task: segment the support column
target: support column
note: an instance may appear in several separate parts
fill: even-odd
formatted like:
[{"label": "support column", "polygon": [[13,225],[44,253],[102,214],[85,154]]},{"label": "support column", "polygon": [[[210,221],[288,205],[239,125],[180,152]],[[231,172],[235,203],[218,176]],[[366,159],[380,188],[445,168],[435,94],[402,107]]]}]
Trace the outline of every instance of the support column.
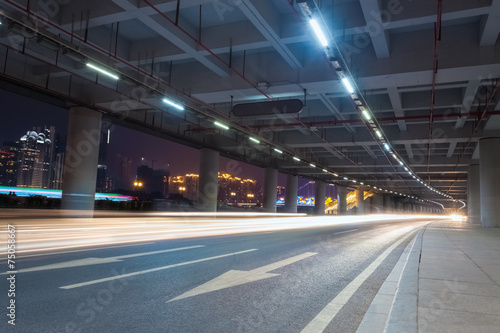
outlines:
[{"label": "support column", "polygon": [[102,113],[83,107],[74,107],[70,109],[69,116],[68,131],[64,166],[61,209],[80,210],[83,216],[92,217],[95,203],[95,195],[100,137],[101,131]]},{"label": "support column", "polygon": [[467,203],[468,215],[468,223],[481,224],[481,219],[480,180],[480,168],[479,164],[474,164],[469,166],[468,173]]},{"label": "support column", "polygon": [[390,195],[388,195],[380,194],[383,195],[384,205],[384,211],[388,213],[393,213],[397,206],[394,197]]},{"label": "support column", "polygon": [[298,176],[289,174],[287,175],[285,191],[286,192],[285,201],[285,212],[290,213],[297,213],[297,207],[298,185]]},{"label": "support column", "polygon": [[500,158],[500,138],[484,138],[479,141],[480,157],[480,205],[481,225],[484,227],[500,227]]},{"label": "support column", "polygon": [[276,213],[277,190],[278,170],[268,166],[265,170],[264,188],[263,199],[263,206],[265,211],[267,212]]},{"label": "support column", "polygon": [[337,215],[346,215],[347,213],[347,188],[343,186],[337,185],[337,205],[338,203],[337,210]]},{"label": "support column", "polygon": [[356,199],[357,213],[358,215],[362,215],[365,214],[365,206],[364,195],[364,191],[359,189],[357,190],[356,191]]},{"label": "support column", "polygon": [[384,211],[384,197],[383,195],[379,193],[375,193],[372,200],[372,213],[383,213]]},{"label": "support column", "polygon": [[325,213],[325,205],[326,187],[326,183],[322,181],[315,181],[315,204],[314,209],[315,215],[324,215]]},{"label": "support column", "polygon": [[198,199],[198,207],[205,212],[217,212],[218,183],[219,161],[220,152],[207,148],[202,148],[201,151],[199,174]]}]

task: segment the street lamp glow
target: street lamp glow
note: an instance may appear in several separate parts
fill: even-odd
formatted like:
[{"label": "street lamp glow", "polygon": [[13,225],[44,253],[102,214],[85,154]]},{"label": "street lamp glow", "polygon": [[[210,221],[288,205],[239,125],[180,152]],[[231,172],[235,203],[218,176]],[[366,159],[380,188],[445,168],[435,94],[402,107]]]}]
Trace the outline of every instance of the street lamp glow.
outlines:
[{"label": "street lamp glow", "polygon": [[328,46],[328,42],[323,32],[316,19],[312,18],[309,22],[322,46],[326,47]]},{"label": "street lamp glow", "polygon": [[215,121],[214,124],[216,126],[222,128],[226,130],[230,129],[229,128],[228,126],[217,121]]},{"label": "street lamp glow", "polygon": [[89,63],[87,63],[86,66],[99,72],[107,76],[116,80],[119,80],[119,77],[116,75],[106,70]]},{"label": "street lamp glow", "polygon": [[185,110],[183,106],[172,101],[166,98],[165,99],[164,97],[163,102],[181,111],[184,111]]}]

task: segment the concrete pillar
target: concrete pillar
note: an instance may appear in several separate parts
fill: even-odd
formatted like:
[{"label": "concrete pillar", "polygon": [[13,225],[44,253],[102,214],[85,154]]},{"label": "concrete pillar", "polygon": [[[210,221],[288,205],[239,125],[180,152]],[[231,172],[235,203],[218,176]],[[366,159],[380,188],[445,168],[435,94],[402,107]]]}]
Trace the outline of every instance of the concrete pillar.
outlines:
[{"label": "concrete pillar", "polygon": [[373,197],[372,198],[372,213],[383,213],[384,211],[384,197],[383,195],[379,193],[375,193]]},{"label": "concrete pillar", "polygon": [[326,183],[322,181],[315,181],[315,204],[314,209],[315,215],[324,215],[325,213],[325,205],[326,187]]},{"label": "concrete pillar", "polygon": [[480,224],[481,223],[480,184],[480,168],[479,164],[474,164],[469,166],[468,173],[467,203],[468,215],[468,223]]},{"label": "concrete pillar", "polygon": [[285,192],[286,190],[285,203],[285,212],[290,213],[297,213],[297,206],[298,184],[298,176],[289,174],[287,176],[286,183]]},{"label": "concrete pillar", "polygon": [[337,210],[337,214],[340,215],[346,215],[347,211],[347,188],[343,186],[337,185],[337,204],[338,202]]},{"label": "concrete pillar", "polygon": [[199,172],[198,202],[198,207],[205,212],[217,212],[218,181],[219,163],[220,152],[207,148],[201,148],[201,154]]},{"label": "concrete pillar", "polygon": [[277,190],[278,170],[268,166],[265,170],[264,189],[263,198],[263,202],[264,210],[267,212],[276,213]]},{"label": "concrete pillar", "polygon": [[360,215],[365,214],[365,206],[364,195],[364,191],[359,189],[357,190],[356,191],[356,198],[357,214]]},{"label": "concrete pillar", "polygon": [[62,209],[80,210],[83,216],[92,217],[94,208],[99,148],[101,132],[102,113],[83,107],[74,107],[70,109],[64,167],[61,205]]},{"label": "concrete pillar", "polygon": [[382,194],[384,199],[384,210],[389,213],[394,211],[396,208],[396,203],[394,197],[390,195],[386,195]]},{"label": "concrete pillar", "polygon": [[484,227],[500,227],[500,138],[484,138],[479,141],[480,163],[480,205],[481,225]]}]

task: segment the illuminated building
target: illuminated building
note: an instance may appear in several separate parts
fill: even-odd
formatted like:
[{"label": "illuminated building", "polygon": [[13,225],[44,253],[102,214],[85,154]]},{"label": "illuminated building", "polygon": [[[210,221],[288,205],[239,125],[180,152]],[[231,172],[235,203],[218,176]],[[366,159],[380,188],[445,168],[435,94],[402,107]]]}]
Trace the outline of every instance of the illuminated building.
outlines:
[{"label": "illuminated building", "polygon": [[16,143],[7,143],[2,147],[0,149],[0,185],[7,186],[16,186],[17,176],[17,167],[18,163],[17,158],[17,153],[18,149]]},{"label": "illuminated building", "polygon": [[[262,202],[262,190],[255,180],[247,179],[242,179],[238,177],[234,177],[229,174],[218,174],[218,203],[225,205],[235,205],[245,203],[255,204]],[[176,194],[180,194],[184,197],[193,201],[197,201],[198,197],[199,175],[195,174],[186,174],[188,175],[171,177],[169,181],[171,192]]]},{"label": "illuminated building", "polygon": [[53,188],[52,182],[54,170],[55,144],[55,129],[52,125],[50,128],[44,128],[42,133],[38,127],[39,134],[36,130],[30,131],[25,135],[20,138],[19,151],[18,157],[19,161],[17,177],[17,187],[45,188]]}]

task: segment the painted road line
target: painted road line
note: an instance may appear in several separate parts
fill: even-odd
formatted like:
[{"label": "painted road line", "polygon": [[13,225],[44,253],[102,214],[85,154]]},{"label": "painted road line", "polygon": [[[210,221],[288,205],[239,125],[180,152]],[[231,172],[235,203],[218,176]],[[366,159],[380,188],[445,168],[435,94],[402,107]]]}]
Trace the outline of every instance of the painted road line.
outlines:
[{"label": "painted road line", "polygon": [[335,234],[340,234],[352,232],[359,230],[360,229],[350,229],[352,230],[348,230],[334,233]]},{"label": "painted road line", "polygon": [[380,265],[395,248],[406,240],[414,235],[413,231],[410,234],[395,242],[378,257],[360,274],[350,283],[325,307],[300,333],[322,333],[325,329],[334,318],[340,310],[349,300],[362,284]]},{"label": "painted road line", "polygon": [[167,303],[178,300],[223,289],[232,287],[281,275],[267,272],[289,265],[317,254],[317,253],[308,252],[278,262],[261,267],[248,271],[231,270],[212,280],[168,301]]},{"label": "painted road line", "polygon": [[[19,256],[15,258],[20,259],[35,257],[57,255],[64,254],[82,252],[95,251],[99,250],[115,248],[128,247],[141,246],[146,245],[155,244],[155,242],[146,242],[148,243],[143,243],[126,245],[114,246],[103,247],[89,248],[80,250],[68,251],[58,252],[54,252],[42,253],[33,255]],[[0,258],[0,260],[7,260],[7,258]]]},{"label": "painted road line", "polygon": [[[165,253],[186,250],[198,248],[205,247],[204,245],[197,245],[195,246],[183,247],[149,252],[139,253],[103,258],[97,258],[93,257],[75,260],[52,264],[17,270],[17,273],[22,273],[48,270],[78,267],[109,263],[120,262],[124,259]],[[4,275],[8,274],[7,272],[0,274],[0,275]]]},{"label": "painted road line", "polygon": [[60,289],[71,289],[96,284],[113,280],[125,278],[144,274],[183,266],[197,263],[231,256],[257,251],[257,249],[250,249],[248,250],[242,251],[225,254],[196,260],[165,266],[155,268],[136,272],[125,274],[118,275],[110,277],[84,282],[60,287]]}]

